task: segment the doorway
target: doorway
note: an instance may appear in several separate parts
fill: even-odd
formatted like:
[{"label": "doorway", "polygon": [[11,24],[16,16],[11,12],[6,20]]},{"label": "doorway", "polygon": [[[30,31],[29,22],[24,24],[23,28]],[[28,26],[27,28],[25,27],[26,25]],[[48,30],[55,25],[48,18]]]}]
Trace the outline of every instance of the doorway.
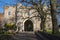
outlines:
[{"label": "doorway", "polygon": [[31,20],[27,20],[26,22],[25,20],[24,27],[24,31],[33,31],[33,24]]}]

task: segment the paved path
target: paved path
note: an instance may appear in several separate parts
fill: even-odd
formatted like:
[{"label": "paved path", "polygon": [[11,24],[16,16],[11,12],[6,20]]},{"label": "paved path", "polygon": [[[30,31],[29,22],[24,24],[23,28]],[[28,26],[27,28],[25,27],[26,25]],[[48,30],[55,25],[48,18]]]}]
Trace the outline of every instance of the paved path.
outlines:
[{"label": "paved path", "polygon": [[14,36],[14,39],[19,40],[38,40],[37,37],[34,32],[22,32],[24,33],[19,33]]}]

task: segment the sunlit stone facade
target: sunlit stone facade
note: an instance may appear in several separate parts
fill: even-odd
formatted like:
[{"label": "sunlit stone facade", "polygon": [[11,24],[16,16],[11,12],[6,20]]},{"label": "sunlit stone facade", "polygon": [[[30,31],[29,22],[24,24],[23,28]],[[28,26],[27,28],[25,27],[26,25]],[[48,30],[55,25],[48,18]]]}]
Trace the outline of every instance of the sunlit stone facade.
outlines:
[{"label": "sunlit stone facade", "polygon": [[[26,26],[29,26],[30,24],[32,25],[32,29],[33,29],[33,31],[37,31],[41,29],[41,19],[40,19],[40,16],[36,9],[32,9],[32,7],[28,6],[27,8],[26,6],[22,6],[19,2],[17,6],[17,22],[16,25],[17,25],[17,30],[19,30],[21,32],[21,31],[25,31],[27,28],[25,29]],[[16,12],[16,6],[6,6],[4,7],[4,17],[6,20],[11,21],[12,20],[12,22],[15,22],[15,12]],[[46,20],[46,27],[47,29],[52,29],[52,22],[51,22],[51,17],[50,14],[47,16],[47,20]],[[25,24],[25,22],[28,24]],[[31,22],[31,23],[28,22]],[[10,20],[10,19],[12,19]],[[31,23],[33,23],[31,24]],[[45,8],[46,9],[46,8]],[[33,24],[33,25],[32,25]]]}]

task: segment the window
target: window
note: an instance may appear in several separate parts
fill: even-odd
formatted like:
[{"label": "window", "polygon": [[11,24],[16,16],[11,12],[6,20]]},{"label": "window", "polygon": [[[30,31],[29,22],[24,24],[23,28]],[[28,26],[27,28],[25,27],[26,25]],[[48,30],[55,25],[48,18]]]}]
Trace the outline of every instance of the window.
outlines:
[{"label": "window", "polygon": [[8,15],[10,15],[10,12],[8,12]]}]

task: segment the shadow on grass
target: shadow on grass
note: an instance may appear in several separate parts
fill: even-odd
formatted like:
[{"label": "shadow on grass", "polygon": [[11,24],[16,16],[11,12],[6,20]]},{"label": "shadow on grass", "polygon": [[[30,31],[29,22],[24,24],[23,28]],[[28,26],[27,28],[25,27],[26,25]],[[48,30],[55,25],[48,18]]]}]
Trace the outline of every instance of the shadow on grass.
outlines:
[{"label": "shadow on grass", "polygon": [[60,36],[58,36],[59,34],[58,35],[46,33],[47,32],[42,32],[38,31],[38,33],[47,38],[50,40],[60,40]]},{"label": "shadow on grass", "polygon": [[0,40],[15,40],[13,36],[14,35],[0,35]]}]

